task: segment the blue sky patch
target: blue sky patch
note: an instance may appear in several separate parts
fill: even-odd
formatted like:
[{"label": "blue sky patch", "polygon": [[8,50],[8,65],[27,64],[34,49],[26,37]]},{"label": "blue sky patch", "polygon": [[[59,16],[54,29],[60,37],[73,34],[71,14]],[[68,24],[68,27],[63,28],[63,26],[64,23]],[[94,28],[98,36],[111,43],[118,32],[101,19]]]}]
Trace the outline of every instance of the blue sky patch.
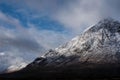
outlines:
[{"label": "blue sky patch", "polygon": [[[14,7],[10,5],[3,3],[1,3],[0,6],[0,10],[5,14],[14,18],[18,19],[20,21],[21,25],[22,25],[26,28],[30,27],[28,25],[28,23],[35,25],[35,27],[39,29],[50,30],[61,32],[65,31],[65,30],[64,26],[59,23],[58,22],[53,20],[47,16],[40,17],[36,18],[33,18],[29,16],[30,15],[32,14],[29,10],[25,9],[30,12],[27,13],[30,14],[28,16],[24,15],[24,13],[17,12],[17,8]],[[34,16],[34,13],[33,14]]]}]

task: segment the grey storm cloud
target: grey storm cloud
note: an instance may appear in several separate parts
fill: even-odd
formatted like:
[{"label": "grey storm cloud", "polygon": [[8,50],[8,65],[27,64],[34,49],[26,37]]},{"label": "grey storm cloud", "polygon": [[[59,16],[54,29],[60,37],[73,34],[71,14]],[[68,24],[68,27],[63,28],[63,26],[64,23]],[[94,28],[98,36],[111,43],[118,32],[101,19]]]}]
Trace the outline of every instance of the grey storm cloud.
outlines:
[{"label": "grey storm cloud", "polygon": [[15,30],[15,32],[12,30],[7,30],[7,28],[0,28],[0,64],[3,64],[1,65],[0,66],[0,72],[4,69],[5,69],[10,66],[13,65],[18,65],[18,66],[22,64],[20,63],[26,63],[26,64],[33,61],[36,57],[41,56],[45,53],[46,50],[57,47],[58,46],[62,43],[63,43],[68,40],[68,39],[67,35],[62,34],[49,31],[40,31],[40,32],[37,30],[33,28],[28,29],[27,31],[29,35],[27,35],[24,33],[19,33],[19,30]]}]

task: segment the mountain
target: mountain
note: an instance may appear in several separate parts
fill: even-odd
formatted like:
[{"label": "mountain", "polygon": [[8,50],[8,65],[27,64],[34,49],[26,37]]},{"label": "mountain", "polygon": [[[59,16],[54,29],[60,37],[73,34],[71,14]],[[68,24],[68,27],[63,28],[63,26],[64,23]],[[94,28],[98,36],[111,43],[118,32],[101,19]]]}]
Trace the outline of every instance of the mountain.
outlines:
[{"label": "mountain", "polygon": [[58,65],[56,66],[63,64],[69,64],[77,62],[81,62],[98,63],[120,63],[120,24],[119,22],[114,20],[110,18],[108,18],[101,21],[97,24],[91,27],[90,27],[86,30],[80,35],[72,39],[72,40],[65,44],[59,47],[54,50],[49,50],[46,54],[41,57],[36,59],[33,63],[38,64],[45,63],[47,65]]},{"label": "mountain", "polygon": [[[20,71],[10,74],[9,73],[9,77],[14,77],[14,75],[17,75],[19,77],[26,77],[26,76],[30,78],[31,77],[43,78],[43,79],[47,77],[47,79],[51,78],[51,77],[56,79],[57,78],[62,78],[63,80],[63,77],[71,79],[71,78],[92,77],[116,77],[116,76],[120,78],[120,68],[119,70],[120,64],[120,23],[117,21],[110,18],[108,18],[102,20],[95,25],[87,29],[80,35],[74,38],[70,41],[65,44],[60,46],[60,47],[53,49],[55,50],[50,50],[47,52],[42,56],[37,58],[25,68]],[[24,73],[24,75],[22,76],[20,75]]]}]

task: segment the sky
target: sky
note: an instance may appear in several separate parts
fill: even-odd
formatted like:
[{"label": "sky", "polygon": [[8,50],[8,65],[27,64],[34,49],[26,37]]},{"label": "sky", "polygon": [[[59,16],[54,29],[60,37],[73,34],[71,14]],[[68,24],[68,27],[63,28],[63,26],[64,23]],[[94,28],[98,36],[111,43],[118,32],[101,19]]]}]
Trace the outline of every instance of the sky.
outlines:
[{"label": "sky", "polygon": [[86,28],[95,24],[99,21],[105,18],[110,17],[119,21],[120,21],[120,16],[119,18],[120,10],[120,0],[69,0],[0,0],[0,71],[2,71],[8,67],[12,65],[14,65],[24,63],[29,63],[35,59],[35,58],[44,54],[47,50],[56,48],[57,47],[65,43],[70,40],[74,37],[81,34]]}]

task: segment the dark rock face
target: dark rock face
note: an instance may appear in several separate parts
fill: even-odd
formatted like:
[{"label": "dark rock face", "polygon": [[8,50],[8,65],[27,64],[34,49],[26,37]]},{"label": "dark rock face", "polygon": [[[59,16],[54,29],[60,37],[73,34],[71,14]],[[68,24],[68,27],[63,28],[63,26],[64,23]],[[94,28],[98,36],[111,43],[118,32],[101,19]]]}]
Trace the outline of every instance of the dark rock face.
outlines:
[{"label": "dark rock face", "polygon": [[119,22],[114,20],[110,18],[106,18],[108,19],[104,19],[100,21],[100,22],[90,29],[91,30],[93,31],[91,32],[96,32],[100,29],[102,28],[106,29],[112,33],[119,32],[120,28],[120,23]]}]

